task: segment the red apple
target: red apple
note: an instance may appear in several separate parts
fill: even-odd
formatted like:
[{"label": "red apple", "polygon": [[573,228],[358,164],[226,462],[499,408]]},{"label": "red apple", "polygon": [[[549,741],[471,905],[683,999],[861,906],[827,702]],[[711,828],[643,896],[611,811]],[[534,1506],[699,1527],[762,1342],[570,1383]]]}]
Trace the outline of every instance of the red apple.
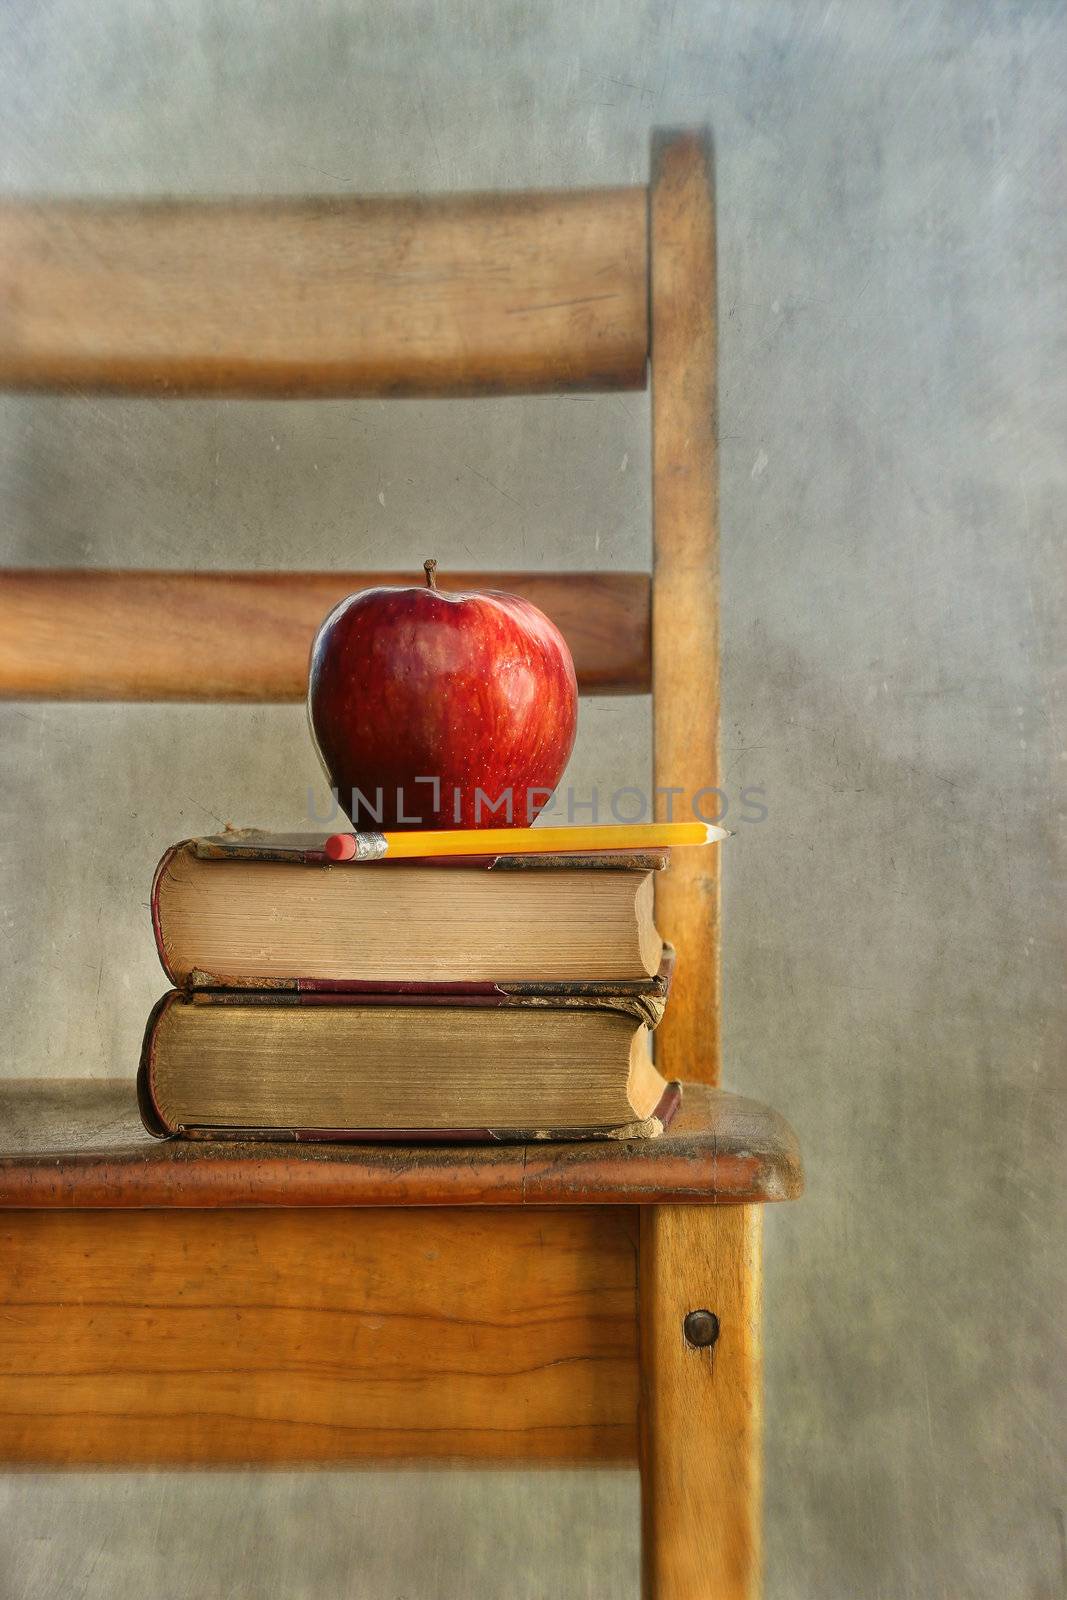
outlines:
[{"label": "red apple", "polygon": [[556,626],[527,600],[500,592],[443,592],[436,587],[434,562],[426,562],[426,586],[369,589],[346,598],[324,621],[312,647],[308,704],[311,728],[332,786],[356,827],[394,829],[529,825],[560,780],[573,747],[577,713],[577,687],[570,650]]}]

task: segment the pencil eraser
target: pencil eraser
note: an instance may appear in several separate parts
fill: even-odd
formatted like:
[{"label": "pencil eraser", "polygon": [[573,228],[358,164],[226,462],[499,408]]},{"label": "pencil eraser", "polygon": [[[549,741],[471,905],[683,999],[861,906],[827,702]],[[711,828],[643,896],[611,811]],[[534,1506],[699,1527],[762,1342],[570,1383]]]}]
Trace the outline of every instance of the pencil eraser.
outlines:
[{"label": "pencil eraser", "polygon": [[341,862],[353,859],[357,852],[356,840],[351,834],[334,834],[327,839],[324,847],[325,853],[331,860]]}]

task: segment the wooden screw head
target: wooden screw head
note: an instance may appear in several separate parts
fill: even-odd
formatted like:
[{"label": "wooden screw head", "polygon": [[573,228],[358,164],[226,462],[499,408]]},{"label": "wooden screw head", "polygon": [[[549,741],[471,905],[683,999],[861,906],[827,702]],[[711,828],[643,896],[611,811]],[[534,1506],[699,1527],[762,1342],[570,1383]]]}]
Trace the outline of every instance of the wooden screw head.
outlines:
[{"label": "wooden screw head", "polygon": [[705,1309],[698,1309],[689,1312],[684,1318],[683,1331],[687,1343],[694,1348],[708,1348],[714,1345],[719,1336],[720,1328],[719,1320],[716,1314]]}]

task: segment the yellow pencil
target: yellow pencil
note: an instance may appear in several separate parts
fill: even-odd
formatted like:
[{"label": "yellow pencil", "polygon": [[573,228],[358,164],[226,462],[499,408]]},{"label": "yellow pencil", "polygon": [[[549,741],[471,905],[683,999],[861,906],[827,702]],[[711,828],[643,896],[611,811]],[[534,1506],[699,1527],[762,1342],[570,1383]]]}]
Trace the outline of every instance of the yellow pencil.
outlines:
[{"label": "yellow pencil", "polygon": [[584,853],[597,850],[660,849],[668,847],[708,845],[730,836],[729,830],[701,822],[587,826],[443,830],[381,833],[365,832],[332,835],[325,843],[325,854],[334,861],[476,855]]}]

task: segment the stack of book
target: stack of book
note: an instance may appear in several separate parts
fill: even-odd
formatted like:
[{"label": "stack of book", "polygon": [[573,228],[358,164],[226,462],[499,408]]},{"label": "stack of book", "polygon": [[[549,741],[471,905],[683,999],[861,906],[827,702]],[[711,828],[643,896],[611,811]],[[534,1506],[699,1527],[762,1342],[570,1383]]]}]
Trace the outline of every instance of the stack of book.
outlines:
[{"label": "stack of book", "polygon": [[423,1141],[655,1136],[665,1128],[680,1094],[654,1067],[649,1038],[666,1004],[672,957],[653,925],[653,876],[667,864],[667,850],[332,863],[320,838],[247,832],[183,842],[163,856],[152,889],[152,916],[160,958],[174,988],[155,1006],[147,1027],[138,1082],[142,1116],[150,1132],[206,1138]]}]

